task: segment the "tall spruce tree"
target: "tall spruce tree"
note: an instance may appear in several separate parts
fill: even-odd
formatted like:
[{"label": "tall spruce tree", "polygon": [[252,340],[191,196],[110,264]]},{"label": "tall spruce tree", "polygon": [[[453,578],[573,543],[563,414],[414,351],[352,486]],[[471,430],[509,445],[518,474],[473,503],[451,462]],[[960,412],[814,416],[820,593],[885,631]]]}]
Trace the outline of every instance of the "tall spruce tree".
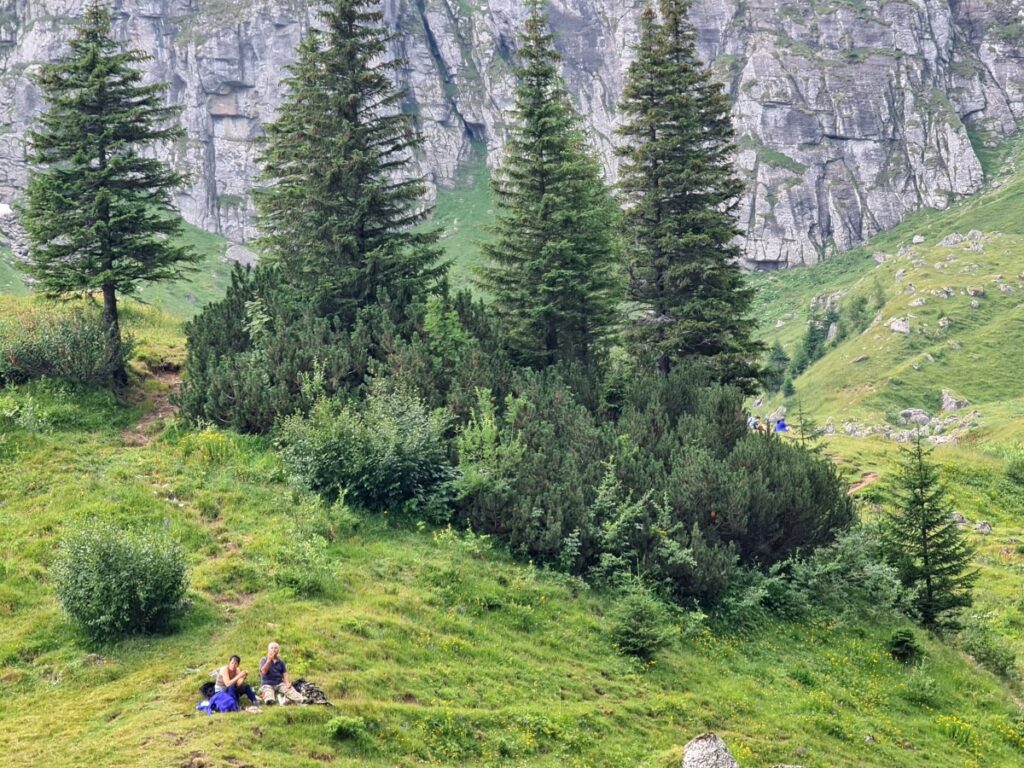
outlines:
[{"label": "tall spruce tree", "polygon": [[635,61],[629,69],[620,108],[625,121],[619,132],[623,138],[621,188],[626,206],[630,242],[628,298],[635,309],[627,337],[640,358],[652,359],[663,376],[684,359],[701,359],[721,381],[735,382],[750,391],[754,390],[760,345],[751,338],[755,325],[749,314],[753,291],[746,286],[739,264],[738,230],[733,211],[744,186],[733,171],[734,137],[726,95],[697,57],[694,32],[687,19],[688,0],[658,0],[658,15],[651,7],[643,12]]},{"label": "tall spruce tree", "polygon": [[83,22],[70,42],[70,53],[58,63],[42,66],[36,79],[49,108],[39,119],[39,128],[29,133],[31,169],[21,219],[29,239],[30,259],[25,269],[48,295],[57,296],[78,291],[102,291],[116,386],[127,384],[118,308],[118,295],[136,290],[142,283],[179,278],[199,257],[194,251],[176,244],[173,238],[181,232],[181,222],[171,202],[171,190],[183,184],[183,177],[159,160],[142,155],[151,145],[179,138],[184,132],[174,121],[180,110],[164,105],[165,83],[144,85],[138,65],[149,57],[139,50],[125,50],[112,37],[111,14],[96,1],[87,7]]},{"label": "tall spruce tree", "polygon": [[521,41],[515,105],[506,157],[492,184],[497,197],[496,238],[482,247],[491,263],[480,272],[480,282],[493,297],[493,307],[501,321],[506,345],[511,356],[519,362],[539,369],[562,361],[591,363],[616,327],[621,296],[615,226],[619,214],[603,180],[601,168],[587,142],[556,65],[559,60],[539,0],[532,0]]},{"label": "tall spruce tree", "polygon": [[903,452],[895,487],[896,505],[886,516],[882,530],[882,542],[888,557],[899,573],[905,585],[917,588],[916,607],[923,625],[934,627],[942,623],[950,610],[972,605],[971,589],[978,573],[971,569],[973,550],[951,516],[945,501],[945,490],[940,480],[937,467],[929,461],[930,451],[924,447],[922,438],[918,436],[913,446]]},{"label": "tall spruce tree", "polygon": [[420,142],[412,116],[401,111],[402,91],[396,88],[391,76],[403,62],[385,57],[393,37],[382,24],[383,16],[369,0],[334,0],[322,11],[323,31],[313,29],[299,46],[298,58],[284,83],[288,94],[274,122],[266,126],[267,142],[261,159],[266,187],[255,194],[261,236],[259,244],[268,263],[277,264],[281,281],[295,290],[295,299],[318,316],[336,319],[342,327],[351,327],[363,307],[383,303],[394,323],[404,324],[406,310],[436,286],[446,271],[437,246],[437,232],[412,230],[426,215],[423,179],[410,178],[411,153]]}]

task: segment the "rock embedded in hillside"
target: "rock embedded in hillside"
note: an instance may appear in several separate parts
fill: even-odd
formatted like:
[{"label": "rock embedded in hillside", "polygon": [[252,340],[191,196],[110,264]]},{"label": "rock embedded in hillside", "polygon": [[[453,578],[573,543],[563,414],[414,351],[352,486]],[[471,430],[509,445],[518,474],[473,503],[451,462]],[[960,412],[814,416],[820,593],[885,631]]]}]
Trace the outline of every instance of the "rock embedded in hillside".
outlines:
[{"label": "rock embedded in hillside", "polygon": [[860,355],[852,360],[852,364],[859,364],[865,362],[870,359],[868,355]]},{"label": "rock embedded in hillside", "polygon": [[729,751],[724,741],[714,733],[705,733],[693,739],[685,745],[682,763],[682,768],[739,768],[738,764]]},{"label": "rock embedded in hillside", "polygon": [[979,521],[974,527],[974,531],[981,534],[986,535],[990,535],[993,531],[993,526],[987,521]]},{"label": "rock embedded in hillside", "polygon": [[838,335],[838,325],[836,322],[832,322],[829,327],[826,336],[826,343],[832,343]]},{"label": "rock embedded in hillside", "polygon": [[923,426],[929,424],[932,418],[928,411],[921,409],[911,408],[900,411],[899,418],[901,424],[909,424],[913,423]]},{"label": "rock embedded in hillside", "polygon": [[955,511],[950,514],[949,518],[954,522],[960,525],[967,525],[971,522],[962,514]]},{"label": "rock embedded in hillside", "polygon": [[977,309],[980,308],[980,302],[976,300],[972,300],[970,303],[970,307],[973,309]]},{"label": "rock embedded in hillside", "polygon": [[964,241],[964,237],[958,233],[953,232],[942,239],[938,245],[948,247],[954,246]]},{"label": "rock embedded in hillside", "polygon": [[876,265],[881,265],[888,261],[890,257],[889,254],[882,252],[875,252],[873,255],[873,259]]},{"label": "rock embedded in hillside", "polygon": [[949,327],[950,321],[948,317],[943,316],[938,319],[938,324],[939,328],[945,329]]},{"label": "rock embedded in hillside", "polygon": [[925,242],[925,238],[921,235],[914,235],[911,242],[915,245],[923,244]]},{"label": "rock embedded in hillside", "polygon": [[982,298],[986,297],[986,292],[985,288],[981,287],[969,287],[966,289],[967,295],[975,297]]},{"label": "rock embedded in hillside", "polygon": [[970,405],[969,401],[955,397],[950,391],[944,389],[941,394],[942,402],[941,410],[944,412],[950,412],[963,409]]},{"label": "rock embedded in hillside", "polygon": [[908,306],[914,308],[920,307],[926,305],[926,299],[922,297],[914,299],[910,302]]},{"label": "rock embedded in hillside", "polygon": [[908,283],[904,289],[904,293],[908,294],[912,294],[916,292],[917,288],[913,283]]},{"label": "rock embedded in hillside", "polygon": [[251,250],[239,244],[231,244],[226,250],[224,257],[226,261],[234,262],[246,266],[254,266],[258,259],[257,255]]},{"label": "rock embedded in hillside", "polygon": [[889,329],[894,333],[907,334],[911,333],[909,319],[905,317],[891,319],[888,324]]},{"label": "rock embedded in hillside", "polygon": [[1014,288],[1008,284],[1004,283],[1000,283],[998,286],[999,291],[1005,294],[1011,294],[1015,292]]}]

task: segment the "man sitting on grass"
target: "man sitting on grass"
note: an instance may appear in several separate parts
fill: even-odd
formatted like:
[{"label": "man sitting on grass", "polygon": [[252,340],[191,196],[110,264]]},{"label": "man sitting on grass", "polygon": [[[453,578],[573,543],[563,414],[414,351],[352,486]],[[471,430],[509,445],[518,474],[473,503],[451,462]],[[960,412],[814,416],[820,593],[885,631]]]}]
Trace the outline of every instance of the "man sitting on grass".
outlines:
[{"label": "man sitting on grass", "polygon": [[282,703],[303,704],[305,699],[292,687],[285,663],[279,656],[280,648],[278,643],[272,641],[268,647],[268,655],[260,660],[260,669],[261,679],[260,698],[267,704],[273,704],[276,700],[276,696],[280,695],[283,699]]}]

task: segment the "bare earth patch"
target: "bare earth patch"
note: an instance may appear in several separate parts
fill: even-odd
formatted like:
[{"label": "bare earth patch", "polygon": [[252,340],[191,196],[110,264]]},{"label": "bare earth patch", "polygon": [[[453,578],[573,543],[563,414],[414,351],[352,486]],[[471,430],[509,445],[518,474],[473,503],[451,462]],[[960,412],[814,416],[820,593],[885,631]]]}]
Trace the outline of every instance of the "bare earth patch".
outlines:
[{"label": "bare earth patch", "polygon": [[850,486],[848,490],[848,495],[855,493],[872,484],[880,478],[877,472],[867,472],[862,474],[861,479],[856,483]]},{"label": "bare earth patch", "polygon": [[176,409],[170,402],[170,397],[180,389],[181,377],[177,370],[163,369],[154,372],[154,377],[160,386],[152,401],[152,409],[143,415],[137,425],[122,432],[122,438],[126,446],[137,447],[143,447],[149,445],[154,437],[154,426],[174,416]]}]

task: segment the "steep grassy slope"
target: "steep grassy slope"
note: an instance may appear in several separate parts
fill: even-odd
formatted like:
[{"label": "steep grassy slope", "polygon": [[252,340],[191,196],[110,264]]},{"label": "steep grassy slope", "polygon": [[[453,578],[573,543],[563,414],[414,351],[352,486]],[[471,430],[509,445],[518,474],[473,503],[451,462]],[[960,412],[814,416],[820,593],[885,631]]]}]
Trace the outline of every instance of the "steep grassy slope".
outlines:
[{"label": "steep grassy slope", "polygon": [[486,262],[480,250],[480,243],[490,237],[486,229],[494,220],[494,208],[489,186],[489,172],[483,154],[478,154],[461,170],[459,184],[451,190],[440,189],[430,221],[424,226],[440,229],[441,235],[440,242],[446,258],[450,261],[450,279],[454,288],[472,287],[475,270]]},{"label": "steep grassy slope", "polygon": [[[890,620],[709,628],[682,616],[683,638],[647,668],[618,657],[606,636],[608,597],[570,579],[515,563],[482,539],[362,517],[342,509],[324,512],[293,491],[267,441],[214,431],[190,432],[160,420],[145,427],[153,441],[133,448],[124,437],[165,394],[160,383],[148,379],[138,405],[119,403],[107,393],[50,382],[0,391],[0,744],[5,764],[224,766],[403,765],[669,766],[678,763],[678,745],[707,728],[721,732],[746,767],[788,762],[811,766],[1016,766],[1024,759],[1024,725],[1005,685],[948,648],[922,635],[928,657],[922,668],[905,668],[885,655],[886,640],[902,622]],[[75,636],[55,602],[47,571],[62,533],[88,517],[164,526],[184,542],[192,568],[191,608],[174,634],[94,647]],[[236,651],[249,669],[271,638],[281,641],[293,673],[321,682],[338,706],[334,711],[312,708],[208,718],[192,711],[205,672]],[[276,575],[299,555],[288,543],[295,530],[328,532],[332,577],[323,595],[302,599],[280,584]],[[148,309],[135,309],[127,317],[144,348],[181,354],[173,322]],[[363,718],[362,735],[342,741],[327,736],[326,723],[336,714]],[[992,570],[1020,590],[1020,572],[995,564]]]},{"label": "steep grassy slope", "polygon": [[[136,296],[139,301],[153,305],[179,318],[189,318],[199,311],[203,305],[222,296],[228,283],[232,265],[223,259],[228,243],[222,237],[186,224],[182,241],[196,249],[202,259],[188,279],[175,283],[142,286]],[[24,295],[29,293],[24,281],[24,274],[7,248],[0,248],[0,295]]]},{"label": "steep grassy slope", "polygon": [[[792,355],[803,333],[811,302],[820,295],[833,294],[841,307],[862,295],[874,311],[877,296],[885,296],[874,322],[865,330],[845,339],[793,383],[805,409],[820,420],[894,423],[900,410],[912,407],[938,411],[943,388],[965,398],[980,410],[984,427],[1008,437],[1024,428],[1024,381],[1019,374],[1024,340],[1024,216],[1020,216],[1020,201],[1024,192],[1024,174],[1013,173],[1013,162],[1021,156],[1017,147],[1004,175],[987,191],[944,212],[919,213],[896,229],[877,238],[869,246],[810,269],[754,277],[759,290],[757,314],[762,320],[762,333],[768,342],[778,338]],[[946,245],[942,243],[953,233],[966,236],[973,229],[984,237]],[[911,332],[898,334],[889,328],[893,319],[907,319]],[[885,254],[886,260],[878,265],[870,255]]]},{"label": "steep grassy slope", "polygon": [[[943,389],[969,401],[971,406],[955,414],[978,412],[975,426],[957,436],[957,443],[936,449],[953,507],[972,521],[992,521],[993,535],[973,535],[983,576],[972,617],[995,630],[1005,645],[1024,660],[1024,547],[1024,489],[1006,476],[1007,459],[1024,445],[1024,253],[1024,217],[1020,214],[1024,174],[1018,172],[1023,150],[1018,144],[986,158],[992,182],[985,192],[944,212],[922,212],[860,249],[809,269],[753,276],[759,290],[757,310],[766,342],[778,339],[792,356],[803,336],[812,301],[833,294],[841,308],[861,295],[877,315],[869,327],[837,344],[795,381],[795,397],[774,396],[754,411],[767,413],[783,403],[794,413],[799,407],[820,426],[830,420],[840,434],[848,422],[855,428],[898,426],[900,410],[913,407],[939,413]],[[880,480],[861,493],[869,501],[886,501],[885,484],[890,481],[898,445],[881,437],[853,438],[839,435],[824,438],[825,449],[847,471],[851,481],[870,471]],[[949,234],[967,235],[972,229],[981,232],[984,238],[943,245]],[[910,334],[892,332],[888,323],[897,318],[909,320]],[[871,257],[876,253],[887,255],[880,265]]]}]

